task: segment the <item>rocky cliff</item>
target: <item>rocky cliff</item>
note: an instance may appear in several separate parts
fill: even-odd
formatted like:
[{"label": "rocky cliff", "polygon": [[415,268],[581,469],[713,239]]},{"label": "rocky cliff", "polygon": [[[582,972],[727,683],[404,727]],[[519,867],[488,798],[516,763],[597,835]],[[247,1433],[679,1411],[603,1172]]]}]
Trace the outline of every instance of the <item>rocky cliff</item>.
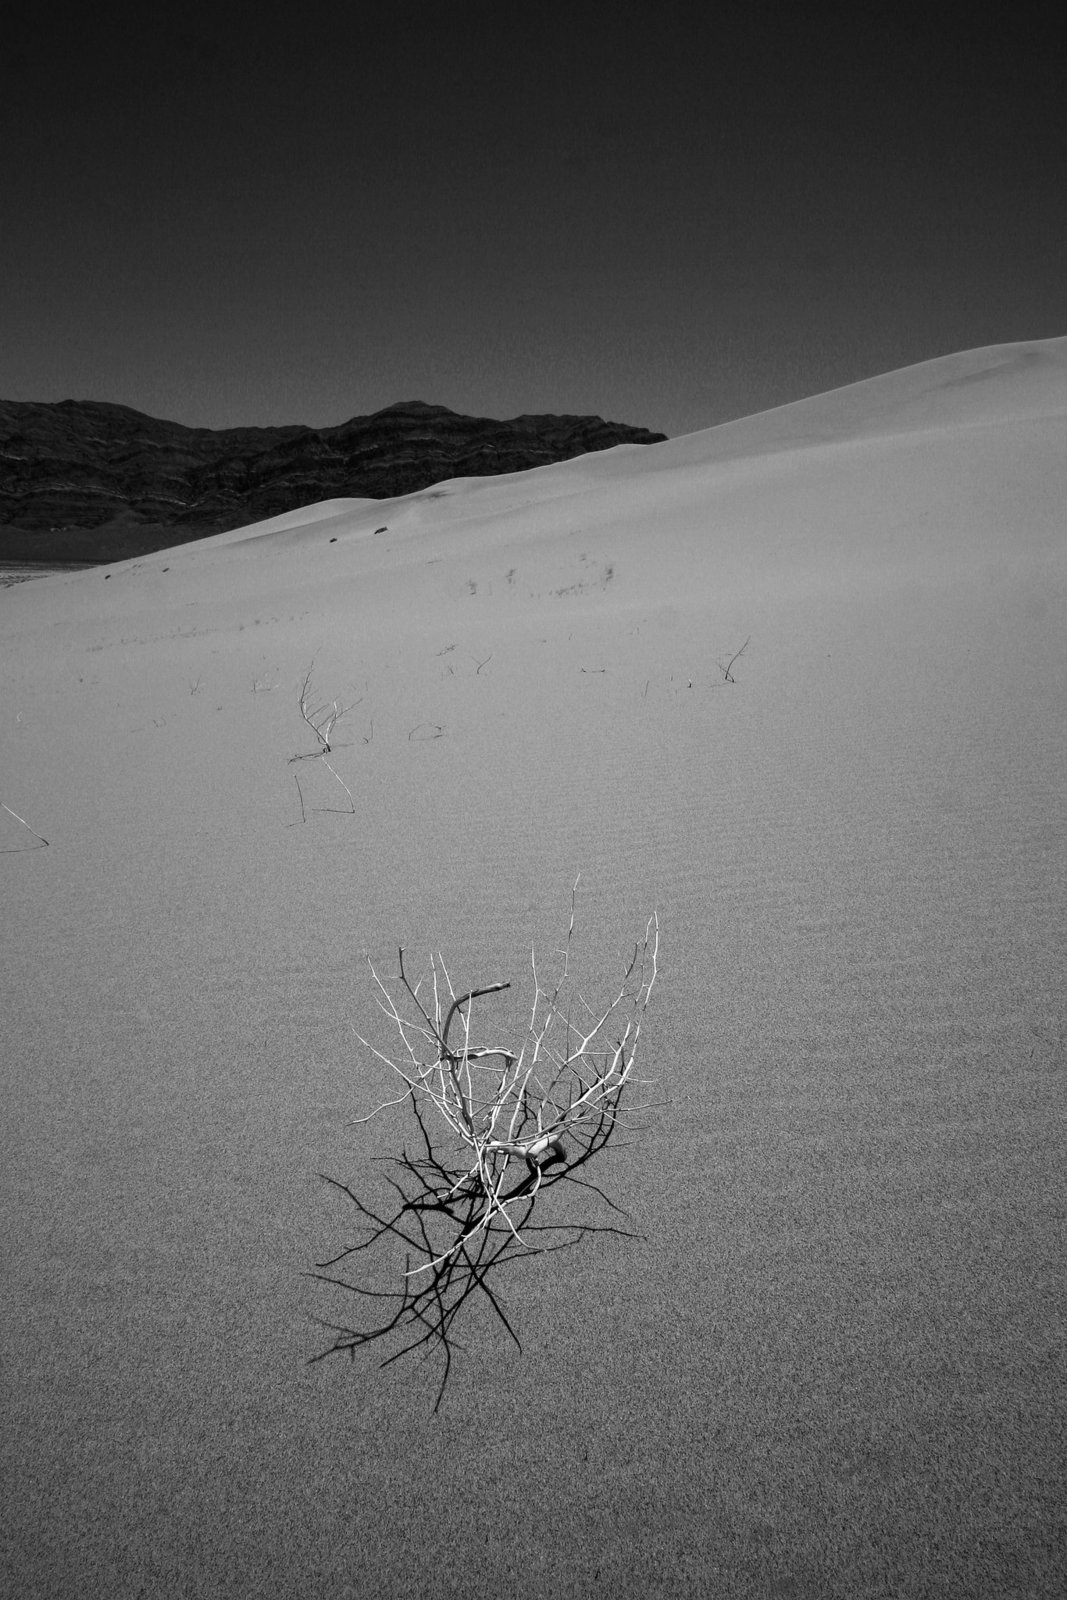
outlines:
[{"label": "rocky cliff", "polygon": [[462,416],[441,407],[408,401],[330,428],[294,426],[208,430],[155,419],[119,405],[66,400],[60,403],[0,402],[0,558],[29,561],[113,561],[241,526],[317,501],[337,497],[384,498],[416,491],[442,479],[515,472],[626,443],[653,444],[665,436],[594,417],[542,415],[500,421]]}]

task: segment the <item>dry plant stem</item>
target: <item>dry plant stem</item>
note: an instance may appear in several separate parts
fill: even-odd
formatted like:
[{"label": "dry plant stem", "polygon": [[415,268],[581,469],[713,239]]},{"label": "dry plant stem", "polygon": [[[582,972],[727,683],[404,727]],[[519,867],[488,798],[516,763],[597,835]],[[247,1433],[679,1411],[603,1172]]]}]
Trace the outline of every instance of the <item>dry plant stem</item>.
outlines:
[{"label": "dry plant stem", "polygon": [[[290,757],[290,764],[296,761],[314,759],[320,759],[345,792],[348,799],[350,812],[355,815],[354,799],[348,786],[327,758],[332,750],[331,741],[334,728],[341,718],[360,701],[345,705],[336,700],[313,708],[311,693],[311,684],[314,661],[307,671],[300,693],[300,710],[302,718],[314,734],[320,746],[318,750]],[[304,820],[303,798],[301,793],[302,820]]]},{"label": "dry plant stem", "polygon": [[751,636],[749,636],[729,660],[724,668],[720,662],[719,664],[724,673],[724,681],[730,683],[736,682],[732,675],[732,667],[745,651],[750,641]]},{"label": "dry plant stem", "polygon": [[[411,981],[401,949],[397,976],[386,981],[369,963],[380,1008],[396,1030],[402,1048],[392,1055],[360,1040],[400,1081],[400,1093],[357,1121],[367,1122],[390,1106],[409,1105],[422,1151],[389,1159],[392,1206],[373,1207],[345,1185],[326,1180],[348,1197],[364,1221],[363,1237],[320,1267],[319,1279],[391,1308],[388,1315],[365,1330],[329,1324],[336,1337],[326,1355],[401,1333],[406,1341],[383,1365],[424,1346],[439,1345],[446,1361],[439,1402],[450,1370],[454,1321],[473,1292],[481,1290],[517,1344],[515,1332],[485,1279],[505,1262],[575,1245],[596,1232],[632,1236],[624,1228],[571,1215],[546,1223],[537,1207],[560,1182],[622,1213],[582,1171],[610,1142],[627,1110],[642,1022],[657,975],[659,927],[653,914],[612,1000],[594,1010],[573,987],[570,974],[577,883],[555,983],[543,988],[532,954],[533,998],[525,1035],[518,1047],[476,1042],[472,1023],[476,1003],[511,987],[503,981],[456,993],[442,958],[431,959],[429,983]],[[379,1246],[402,1247],[401,1288],[381,1291],[348,1281],[330,1270]]]},{"label": "dry plant stem", "polygon": [[36,832],[28,822],[4,803],[0,801],[0,807],[4,810],[29,831],[39,842],[40,846],[48,847],[49,842]]}]

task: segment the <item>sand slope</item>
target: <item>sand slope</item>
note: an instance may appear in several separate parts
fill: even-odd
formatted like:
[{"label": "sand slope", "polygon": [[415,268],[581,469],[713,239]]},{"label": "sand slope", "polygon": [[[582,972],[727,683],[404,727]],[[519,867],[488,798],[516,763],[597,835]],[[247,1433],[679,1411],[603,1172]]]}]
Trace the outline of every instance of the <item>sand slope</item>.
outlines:
[{"label": "sand slope", "polygon": [[[562,1594],[1055,1595],[1063,1586],[1063,1346],[1067,597],[1067,340],[966,352],[697,435],[498,479],[458,480],[395,502],[335,501],[143,560],[0,590],[0,799],[50,843],[0,811],[6,1028],[0,1176],[5,1206],[6,1569],[17,1594],[497,1595],[508,1585]],[[521,1359],[478,1317],[439,1416],[430,1421],[436,1369],[302,1364],[321,1342],[308,1313],[333,1314],[300,1272],[346,1234],[315,1173],[359,1178],[390,1128],[347,1128],[381,1086],[352,1036],[377,1025],[362,959],[441,947],[457,980],[524,979],[530,944],[553,946],[579,868],[582,970],[599,993],[654,903],[664,930],[661,978],[644,1039],[662,1106],[607,1174],[646,1242],[569,1255],[516,1274],[508,1302],[526,1346]],[[352,705],[336,732],[338,781],[313,761],[297,698],[309,663],[320,698]],[[720,666],[748,639],[729,684]]]}]

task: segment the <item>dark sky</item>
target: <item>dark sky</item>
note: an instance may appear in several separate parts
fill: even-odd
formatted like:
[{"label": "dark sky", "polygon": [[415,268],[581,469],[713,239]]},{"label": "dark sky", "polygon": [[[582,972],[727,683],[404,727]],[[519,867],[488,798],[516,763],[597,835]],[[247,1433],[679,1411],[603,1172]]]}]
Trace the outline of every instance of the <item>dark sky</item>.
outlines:
[{"label": "dark sky", "polygon": [[956,349],[1067,333],[1067,99],[1049,8],[978,9],[952,33],[941,9],[863,4],[840,8],[595,3],[293,4],[282,17],[265,4],[119,6],[103,3],[6,15],[0,73],[0,396],[11,399],[103,398],[190,424],[332,423],[416,397],[473,414],[592,413],[680,434]]}]

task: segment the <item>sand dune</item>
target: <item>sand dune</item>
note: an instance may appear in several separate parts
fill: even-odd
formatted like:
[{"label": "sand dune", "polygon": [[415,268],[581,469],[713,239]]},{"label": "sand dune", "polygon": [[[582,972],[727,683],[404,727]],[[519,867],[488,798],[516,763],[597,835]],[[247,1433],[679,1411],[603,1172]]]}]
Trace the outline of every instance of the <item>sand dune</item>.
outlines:
[{"label": "sand dune", "polygon": [[[0,847],[4,847],[5,1105],[0,1161],[5,1202],[6,1566],[12,1593],[396,1595],[599,1594],[1054,1596],[1065,1582],[1062,1484],[1067,620],[1067,340],[966,352],[661,445],[623,448],[506,478],[455,480],[398,501],[333,501],[142,560],[0,590]],[[305,1365],[332,1310],[300,1275],[349,1225],[315,1174],[360,1178],[391,1129],[346,1126],[373,1104],[382,1081],[352,1036],[377,1024],[363,959],[441,948],[458,982],[513,977],[523,1000],[530,947],[557,943],[578,869],[581,970],[598,993],[655,904],[663,930],[661,977],[642,1041],[661,1105],[605,1174],[645,1241],[574,1253],[516,1272],[507,1303],[526,1346],[521,1358],[476,1318],[437,1418],[433,1366]],[[297,702],[309,664],[320,699],[345,703],[330,772],[289,758],[313,748]]]}]

